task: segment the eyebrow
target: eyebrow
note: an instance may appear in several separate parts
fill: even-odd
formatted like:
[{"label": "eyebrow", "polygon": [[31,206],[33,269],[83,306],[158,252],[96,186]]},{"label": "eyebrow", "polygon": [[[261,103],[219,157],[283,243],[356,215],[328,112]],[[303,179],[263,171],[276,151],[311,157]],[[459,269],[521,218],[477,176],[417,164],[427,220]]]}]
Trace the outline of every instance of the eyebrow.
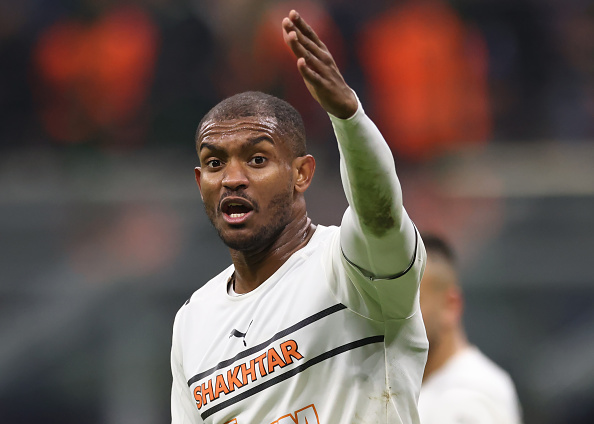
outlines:
[{"label": "eyebrow", "polygon": [[[275,146],[274,140],[270,136],[266,135],[259,135],[257,136],[248,138],[246,144],[253,146],[262,142],[267,142]],[[202,151],[203,148],[207,148],[214,151],[220,150],[221,149],[214,144],[206,141],[201,142],[199,147],[199,151]]]}]

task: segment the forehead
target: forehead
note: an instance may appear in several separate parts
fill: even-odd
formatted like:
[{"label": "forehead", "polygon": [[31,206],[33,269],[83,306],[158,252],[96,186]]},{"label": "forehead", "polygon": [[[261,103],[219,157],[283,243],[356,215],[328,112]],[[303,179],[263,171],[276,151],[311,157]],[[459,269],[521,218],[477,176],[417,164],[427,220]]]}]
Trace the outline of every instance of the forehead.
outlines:
[{"label": "forehead", "polygon": [[209,120],[203,123],[199,131],[197,141],[197,147],[200,148],[204,143],[208,144],[213,143],[223,143],[226,141],[248,139],[263,137],[268,138],[274,145],[280,145],[283,141],[277,120],[273,117],[245,117],[236,119],[222,120]]}]

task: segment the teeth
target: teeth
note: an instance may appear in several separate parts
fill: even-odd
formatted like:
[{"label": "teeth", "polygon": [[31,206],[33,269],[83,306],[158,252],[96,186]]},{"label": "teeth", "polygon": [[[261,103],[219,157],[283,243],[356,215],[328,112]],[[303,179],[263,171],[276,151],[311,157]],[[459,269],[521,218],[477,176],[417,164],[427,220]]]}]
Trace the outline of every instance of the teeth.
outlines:
[{"label": "teeth", "polygon": [[247,214],[243,213],[233,213],[229,215],[232,218],[239,218]]}]

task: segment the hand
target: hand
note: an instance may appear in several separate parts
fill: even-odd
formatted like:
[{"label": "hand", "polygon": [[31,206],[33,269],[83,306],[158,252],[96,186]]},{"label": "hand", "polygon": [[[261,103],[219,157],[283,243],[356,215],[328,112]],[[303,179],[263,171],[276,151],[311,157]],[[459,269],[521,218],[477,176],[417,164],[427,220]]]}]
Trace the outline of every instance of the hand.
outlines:
[{"label": "hand", "polygon": [[351,117],[356,111],[358,107],[356,96],[344,80],[332,56],[325,45],[313,30],[296,11],[292,10],[282,22],[284,40],[297,58],[297,67],[302,76],[307,87],[312,95],[327,112],[339,118],[344,119]]}]

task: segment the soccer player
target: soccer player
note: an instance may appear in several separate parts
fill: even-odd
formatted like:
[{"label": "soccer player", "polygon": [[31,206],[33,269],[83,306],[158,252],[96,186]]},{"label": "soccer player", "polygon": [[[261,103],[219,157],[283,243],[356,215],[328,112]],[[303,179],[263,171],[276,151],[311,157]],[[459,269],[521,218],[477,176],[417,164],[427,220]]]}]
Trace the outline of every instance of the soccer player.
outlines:
[{"label": "soccer player", "polygon": [[402,206],[402,195],[390,150],[376,127],[365,114],[354,92],[346,85],[328,49],[295,10],[282,20],[283,38],[296,57],[296,65],[312,95],[328,113],[338,139],[342,180],[349,204],[340,227],[315,226],[307,216],[304,193],[313,179],[315,159],[306,153],[303,124],[298,113],[284,101],[262,93],[247,92],[230,97],[214,107],[199,123],[196,141],[201,166],[195,171],[206,213],[230,252],[232,265],[198,289],[180,309],[174,323],[172,349],[172,424],[202,423],[271,424],[418,423],[417,402],[428,345],[418,303],[418,288],[425,262],[425,252],[420,236]]},{"label": "soccer player", "polygon": [[482,353],[479,349],[468,342],[462,323],[463,300],[456,270],[453,249],[442,239],[433,235],[424,234],[423,239],[427,253],[427,266],[421,283],[420,294],[421,307],[429,342],[429,352],[419,400],[419,412],[422,424],[455,424],[462,423],[485,424],[519,424],[521,420],[519,403],[513,383],[508,374]]}]

